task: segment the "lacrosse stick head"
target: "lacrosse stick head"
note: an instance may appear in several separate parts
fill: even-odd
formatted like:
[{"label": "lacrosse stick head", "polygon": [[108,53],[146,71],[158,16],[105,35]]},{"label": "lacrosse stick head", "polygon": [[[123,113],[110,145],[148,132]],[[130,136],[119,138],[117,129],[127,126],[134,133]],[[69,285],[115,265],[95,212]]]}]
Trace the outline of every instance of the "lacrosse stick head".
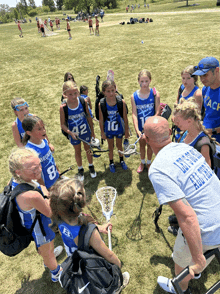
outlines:
[{"label": "lacrosse stick head", "polygon": [[101,205],[103,214],[105,217],[107,221],[109,221],[113,212],[113,208],[117,194],[117,192],[115,188],[113,187],[108,186],[100,188],[96,192],[96,196]]}]

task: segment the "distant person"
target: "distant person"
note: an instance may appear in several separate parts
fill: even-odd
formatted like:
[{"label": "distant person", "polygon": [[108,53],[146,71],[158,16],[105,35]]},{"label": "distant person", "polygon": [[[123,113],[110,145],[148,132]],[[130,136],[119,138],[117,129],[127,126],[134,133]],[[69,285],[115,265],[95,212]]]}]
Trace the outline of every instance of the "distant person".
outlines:
[{"label": "distant person", "polygon": [[53,23],[51,19],[50,22],[51,31],[53,31]]},{"label": "distant person", "polygon": [[86,100],[90,114],[91,118],[93,118],[94,117],[92,111],[92,105],[90,97],[88,95],[88,87],[84,85],[83,85],[81,86],[80,87],[80,96],[84,98]]},{"label": "distant person", "polygon": [[[160,116],[153,116],[146,120],[144,127],[144,131],[146,143],[150,145],[156,157],[150,167],[148,175],[156,194],[160,204],[168,204],[173,210],[177,218],[180,228],[175,243],[173,251],[173,258],[175,265],[175,275],[178,275],[185,267],[189,266],[190,273],[179,283],[182,290],[185,294],[191,294],[191,290],[188,286],[189,281],[194,278],[195,274],[200,274],[211,261],[214,256],[206,260],[203,254],[208,250],[216,248],[220,248],[220,181],[207,163],[204,157],[196,150],[192,146],[172,142],[170,136],[171,132],[168,121],[164,118]],[[157,282],[163,290],[169,293],[176,293],[170,279],[159,275]]]},{"label": "distant person", "polygon": [[40,19],[39,18],[39,22],[42,35],[40,36],[45,37],[46,37],[44,26],[44,24],[42,20]]},{"label": "distant person", "polygon": [[101,21],[103,22],[104,12],[103,8],[100,12]]},{"label": "distant person", "polygon": [[22,29],[21,28],[20,21],[18,19],[18,23],[17,23],[19,31],[20,32],[19,37],[23,38]]},{"label": "distant person", "polygon": [[148,10],[149,8],[149,4],[147,4]]},{"label": "distant person", "polygon": [[215,138],[218,143],[220,143],[220,80],[219,65],[219,61],[214,57],[204,57],[199,63],[196,71],[192,74],[200,77],[200,79],[204,86],[202,90],[203,100],[204,100],[205,114],[203,121],[203,124],[210,135]]},{"label": "distant person", "polygon": [[41,31],[39,20],[40,19],[37,19],[37,23],[38,33],[42,32]]},{"label": "distant person", "polygon": [[69,20],[70,19],[66,18],[67,28],[67,29],[69,36],[69,40],[73,39],[72,38],[71,34],[71,30]]},{"label": "distant person", "polygon": [[95,15],[96,27],[95,31],[95,35],[99,36],[99,22],[98,17],[99,16]]},{"label": "distant person", "polygon": [[91,16],[89,16],[88,23],[89,24],[90,36],[93,32],[94,35],[93,25],[93,22],[91,18]]}]

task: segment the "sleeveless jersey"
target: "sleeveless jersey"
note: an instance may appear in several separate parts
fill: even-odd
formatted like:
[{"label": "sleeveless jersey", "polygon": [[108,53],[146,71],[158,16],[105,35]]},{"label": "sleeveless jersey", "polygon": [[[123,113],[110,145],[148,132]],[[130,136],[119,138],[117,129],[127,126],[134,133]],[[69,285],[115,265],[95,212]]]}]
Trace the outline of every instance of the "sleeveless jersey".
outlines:
[{"label": "sleeveless jersey", "polygon": [[116,136],[122,137],[124,133],[125,128],[124,124],[124,120],[121,117],[118,110],[117,103],[113,106],[109,106],[106,100],[107,116],[107,118],[104,123],[104,131],[107,137],[109,136],[111,136],[109,137]]},{"label": "sleeveless jersey", "polygon": [[134,101],[136,105],[137,111],[138,123],[138,127],[141,132],[142,132],[144,125],[144,124],[147,119],[148,118],[155,115],[155,97],[153,93],[153,89],[150,89],[150,93],[148,98],[143,99],[139,97],[139,90],[133,93]]},{"label": "sleeveless jersey", "polygon": [[[90,115],[93,119],[92,109],[91,111],[90,106],[88,102],[87,103],[90,114]],[[79,95],[85,99],[89,96],[82,94]]]},{"label": "sleeveless jersey", "polygon": [[[45,230],[46,236],[43,236],[38,221],[36,223],[33,230],[32,235],[36,244],[37,248],[44,244],[45,244],[52,241],[55,237],[55,234],[48,225],[51,223],[51,219],[42,214],[41,215],[41,219],[43,226]],[[25,228],[30,229],[34,221],[36,214],[36,209],[34,208],[30,210],[26,211],[22,210],[19,206],[15,197],[15,202],[18,210],[21,221],[22,224]],[[13,181],[12,184],[12,189],[14,189],[18,184],[17,182]],[[37,188],[41,189],[39,184],[37,182],[33,181],[33,182],[37,187]]]},{"label": "sleeveless jersey", "polygon": [[47,141],[45,138],[40,145],[38,145],[34,144],[29,141],[27,143],[25,147],[27,148],[34,149],[38,154],[39,158],[41,162],[42,170],[42,178],[44,182],[47,189],[48,189],[56,182],[59,177],[59,174],[56,167],[55,161],[53,157]]},{"label": "sleeveless jersey", "polygon": [[[195,85],[192,91],[185,97],[183,97],[182,92],[179,99],[180,100],[181,98],[185,98],[183,99],[187,100],[194,95],[194,94],[199,88],[199,87]],[[183,89],[186,87],[182,86],[185,87]]]},{"label": "sleeveless jersey", "polygon": [[[203,99],[204,99],[205,115],[203,122],[203,124],[205,128],[210,129],[220,127],[220,87],[214,90],[209,87],[203,87],[202,91]],[[220,134],[216,134],[218,135],[212,135],[215,139],[216,137],[217,142],[220,142]]]},{"label": "sleeveless jersey", "polygon": [[74,240],[79,234],[79,233],[81,226],[73,226],[68,224],[64,222],[58,224],[58,228],[59,228],[64,245],[68,256],[72,255],[74,251],[78,248],[74,241]]},{"label": "sleeveless jersey", "polygon": [[[17,126],[20,136],[21,140],[22,140],[25,134],[25,132],[22,126],[22,122],[20,121],[18,117],[16,117],[15,124],[16,122]],[[32,116],[32,114],[28,114],[28,116]]]},{"label": "sleeveless jersey", "polygon": [[[91,131],[82,105],[78,97],[78,106],[74,109],[72,109],[68,107],[68,119],[67,124],[68,122],[68,127],[71,132],[78,133],[79,137],[84,139],[89,142],[90,142],[91,136]],[[74,140],[70,135],[70,141],[73,145],[74,143],[79,140]]]}]

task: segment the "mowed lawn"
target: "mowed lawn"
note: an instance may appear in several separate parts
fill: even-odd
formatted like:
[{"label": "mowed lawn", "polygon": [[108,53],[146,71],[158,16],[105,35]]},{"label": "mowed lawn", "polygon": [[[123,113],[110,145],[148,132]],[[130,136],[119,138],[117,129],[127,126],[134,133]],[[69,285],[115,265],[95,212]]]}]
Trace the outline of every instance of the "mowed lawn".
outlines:
[{"label": "mowed lawn", "polygon": [[[186,8],[182,13],[157,13],[106,15],[103,23],[100,23],[100,36],[90,36],[87,22],[71,22],[72,40],[68,40],[65,21],[61,21],[61,31],[54,30],[56,35],[43,39],[37,31],[36,22],[22,24],[24,38],[19,38],[19,32],[16,23],[0,25],[1,62],[0,67],[1,110],[0,129],[0,185],[2,190],[10,178],[8,167],[8,157],[15,144],[12,136],[11,125],[15,117],[9,102],[16,97],[23,97],[29,104],[31,113],[38,115],[45,123],[49,139],[55,147],[54,158],[61,172],[74,164],[74,170],[65,175],[74,176],[77,172],[73,148],[61,133],[59,121],[59,109],[64,73],[70,70],[79,86],[84,84],[89,87],[89,95],[92,101],[94,113],[95,99],[95,79],[98,74],[101,78],[101,83],[106,79],[108,69],[114,70],[118,91],[123,94],[129,110],[129,124],[133,135],[129,141],[133,143],[136,139],[131,113],[130,95],[140,86],[137,81],[138,73],[146,67],[152,74],[151,87],[155,86],[161,97],[161,101],[169,104],[172,109],[181,81],[180,72],[190,64],[197,65],[201,58],[212,55],[219,59],[220,28],[218,11],[202,11],[198,13],[187,13]],[[140,162],[139,154],[125,160],[130,169],[123,171],[120,166],[117,150],[113,153],[118,172],[110,174],[108,155],[104,154],[98,159],[94,158],[94,163],[97,174],[97,179],[91,179],[88,170],[88,163],[83,149],[83,163],[85,171],[85,186],[88,191],[89,204],[85,211],[91,214],[101,223],[105,222],[100,205],[95,198],[95,190],[106,185],[114,186],[117,190],[118,194],[114,208],[114,214],[111,219],[113,226],[112,240],[114,251],[123,262],[122,271],[128,271],[131,277],[129,285],[122,293],[155,294],[164,293],[157,284],[157,276],[162,275],[169,277],[174,276],[174,268],[170,252],[176,239],[167,231],[168,217],[172,212],[169,207],[164,207],[159,223],[166,239],[155,231],[152,215],[158,202],[146,171],[139,175],[136,171]],[[59,285],[51,282],[48,269],[44,270],[43,261],[36,253],[33,243],[28,248],[14,258],[7,257],[0,253],[0,294],[26,293],[45,294],[58,294],[65,293]],[[211,265],[206,269],[199,280],[190,282],[194,293],[201,294],[220,278],[219,265],[214,260]],[[130,17],[151,17],[154,22],[146,24],[118,25],[123,21],[127,23]],[[99,123],[94,121],[95,135],[100,139]],[[58,235],[55,240],[55,246],[63,243]],[[66,257],[64,252],[57,260],[61,263]],[[103,147],[107,148],[106,141]]]}]

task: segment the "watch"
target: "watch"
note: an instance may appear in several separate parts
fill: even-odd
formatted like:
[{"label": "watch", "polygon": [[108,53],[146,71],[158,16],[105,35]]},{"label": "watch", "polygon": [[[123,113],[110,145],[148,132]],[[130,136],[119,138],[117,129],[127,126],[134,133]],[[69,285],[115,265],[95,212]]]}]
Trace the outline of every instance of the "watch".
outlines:
[{"label": "watch", "polygon": [[212,130],[212,134],[215,135],[217,134],[217,131],[214,127]]}]

